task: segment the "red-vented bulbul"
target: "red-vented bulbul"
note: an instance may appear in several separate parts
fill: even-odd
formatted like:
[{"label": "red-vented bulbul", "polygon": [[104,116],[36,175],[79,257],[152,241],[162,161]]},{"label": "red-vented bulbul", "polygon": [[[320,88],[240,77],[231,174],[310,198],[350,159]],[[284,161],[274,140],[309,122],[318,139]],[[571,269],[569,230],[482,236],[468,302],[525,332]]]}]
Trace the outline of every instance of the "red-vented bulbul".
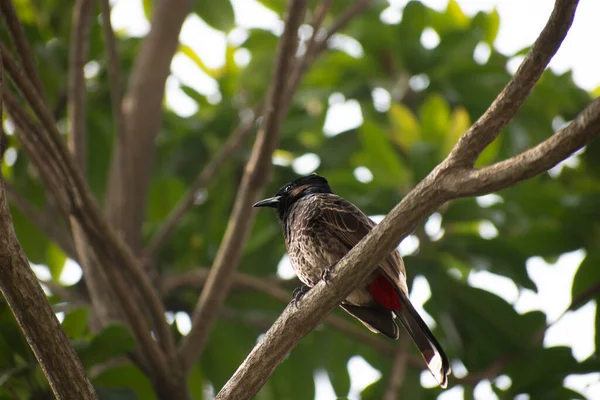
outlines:
[{"label": "red-vented bulbul", "polygon": [[[292,181],[282,187],[273,197],[257,202],[254,207],[275,207],[284,235],[287,249],[291,264],[298,277],[306,286],[295,290],[295,301],[299,300],[301,296],[321,279],[328,279],[328,275],[337,262],[371,230],[376,224],[354,205],[333,193],[326,179],[315,174]],[[398,339],[399,331],[393,316],[398,318],[419,349],[426,362],[429,369],[441,387],[446,388],[450,371],[449,360],[437,340],[409,301],[405,267],[397,248],[385,259],[363,284],[353,291],[340,305],[346,311],[373,331],[381,333],[393,339]]]}]

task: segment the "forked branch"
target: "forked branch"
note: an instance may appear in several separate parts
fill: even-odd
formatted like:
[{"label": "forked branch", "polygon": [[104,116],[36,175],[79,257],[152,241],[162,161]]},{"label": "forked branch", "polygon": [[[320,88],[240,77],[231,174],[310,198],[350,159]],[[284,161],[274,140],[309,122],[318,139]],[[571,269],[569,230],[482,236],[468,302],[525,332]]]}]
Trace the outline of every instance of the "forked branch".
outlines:
[{"label": "forked branch", "polygon": [[[549,21],[516,74],[482,117],[460,139],[448,157],[425,178],[356,246],[337,264],[331,282],[326,285],[320,281],[303,299],[299,308],[288,306],[219,393],[216,399],[250,399],[256,394],[294,346],[321,321],[358,285],[364,280],[389,253],[433,211],[448,200],[502,189],[548,169],[600,134],[600,108],[597,100],[584,110],[573,123],[536,147],[508,160],[478,171],[471,168],[483,149],[492,142],[520,107],[563,40],[572,22],[577,0],[557,0]],[[466,182],[472,186],[462,186]]]}]

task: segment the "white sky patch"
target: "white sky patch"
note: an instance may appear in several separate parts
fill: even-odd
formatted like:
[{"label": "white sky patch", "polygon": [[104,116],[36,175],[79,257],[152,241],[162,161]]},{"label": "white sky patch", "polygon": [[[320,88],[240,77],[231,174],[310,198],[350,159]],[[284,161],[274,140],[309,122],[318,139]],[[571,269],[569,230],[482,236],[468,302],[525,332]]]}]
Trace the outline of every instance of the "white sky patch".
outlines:
[{"label": "white sky patch", "polygon": [[189,315],[185,312],[180,311],[176,313],[175,314],[175,321],[177,325],[177,328],[180,333],[185,336],[186,335],[190,332],[192,325],[192,323]]},{"label": "white sky patch", "polygon": [[52,279],[52,277],[49,269],[46,265],[42,265],[34,264],[30,262],[30,266],[33,271],[38,278],[39,279],[43,281],[48,281]]},{"label": "white sky patch", "polygon": [[451,361],[451,365],[452,375],[456,377],[457,378],[462,378],[468,375],[468,371],[467,369],[461,360],[456,359]]},{"label": "white sky patch", "polygon": [[357,59],[362,57],[364,53],[362,46],[357,40],[349,36],[342,34],[334,34],[330,39],[328,43],[329,48],[341,51],[347,54],[352,57]]},{"label": "white sky patch", "polygon": [[564,386],[571,389],[578,391],[583,394],[589,399],[600,399],[600,372],[595,372],[597,373],[592,373],[580,375],[570,375],[565,378],[564,382]]},{"label": "white sky patch", "polygon": [[414,279],[410,293],[409,298],[414,307],[419,314],[429,327],[433,329],[436,325],[434,319],[424,310],[423,306],[425,302],[431,298],[431,290],[428,282],[426,278],[421,275],[417,275]]},{"label": "white sky patch", "polygon": [[440,42],[440,38],[436,31],[429,27],[424,29],[421,36],[420,41],[423,47],[430,50],[436,48]]},{"label": "white sky patch", "polygon": [[277,271],[277,276],[282,279],[291,279],[295,277],[296,277],[296,275],[291,265],[289,257],[287,253],[286,252],[278,264]]},{"label": "white sky patch", "polygon": [[511,279],[483,270],[480,271],[470,270],[467,281],[470,286],[482,289],[495,294],[513,305],[517,300],[519,296],[519,290],[516,284]]},{"label": "white sky patch", "polygon": [[8,166],[10,167],[14,165],[17,160],[18,156],[18,153],[15,147],[10,147],[5,151],[4,156],[4,163]]},{"label": "white sky patch", "polygon": [[343,132],[360,127],[363,122],[362,110],[358,101],[351,99],[340,104],[340,103],[331,104],[327,112],[323,129],[326,136],[330,137],[335,136]]},{"label": "white sky patch", "polygon": [[313,376],[315,384],[315,400],[322,400],[333,399],[337,398],[336,394],[326,371],[319,369],[314,372]]},{"label": "white sky patch", "polygon": [[408,83],[410,88],[415,91],[419,92],[426,89],[429,85],[430,81],[429,77],[425,74],[419,74],[417,75],[411,76]]},{"label": "white sky patch", "polygon": [[363,183],[368,183],[372,181],[373,179],[373,175],[371,171],[366,167],[362,166],[358,166],[360,167],[355,168],[353,172],[354,177],[360,182]]},{"label": "white sky patch", "polygon": [[[350,391],[348,396],[350,400],[357,400],[360,398],[359,394],[366,387],[380,379],[382,375],[378,370],[374,368],[363,358],[359,356],[353,356],[348,360],[347,366],[351,381]],[[331,397],[327,399],[335,398],[336,397]]]},{"label": "white sky patch", "polygon": [[487,194],[489,195],[480,196],[476,197],[476,201],[479,206],[483,208],[487,208],[492,206],[496,204],[502,203],[503,201],[502,197],[496,194]]},{"label": "white sky patch", "polygon": [[576,311],[569,311],[546,332],[544,339],[544,347],[549,347],[566,345],[572,347],[572,352],[575,359],[581,362],[591,356],[595,351],[595,317],[597,310],[596,302],[590,302]]},{"label": "white sky patch", "polygon": [[[462,385],[458,385],[442,392],[437,398],[437,400],[464,400],[464,389]],[[421,384],[423,385],[425,379],[428,382],[432,382],[434,384],[426,387],[434,387],[438,385],[435,380],[428,371],[423,371],[421,374]],[[429,375],[428,379],[423,377],[425,374]]]},{"label": "white sky patch", "polygon": [[170,311],[166,311],[165,314],[165,318],[168,324],[171,325],[174,323],[175,319],[175,315],[174,313]]},{"label": "white sky patch", "polygon": [[214,29],[208,25],[200,18],[195,14],[190,14],[186,19],[182,27],[180,35],[180,42],[185,45],[189,46],[203,61],[209,68],[219,68],[225,65],[226,42],[227,42],[225,33]]},{"label": "white sky patch", "polygon": [[311,153],[307,153],[295,159],[292,163],[292,167],[295,172],[300,175],[307,175],[317,170],[320,164],[320,158],[315,154]]},{"label": "white sky patch", "polygon": [[478,43],[474,50],[473,57],[474,61],[479,64],[482,65],[486,64],[489,59],[491,55],[491,49],[488,43],[481,42],[479,43]]},{"label": "white sky patch", "polygon": [[442,217],[440,213],[436,212],[429,217],[425,223],[424,227],[425,233],[429,236],[431,240],[435,241],[440,239],[444,235],[445,231],[442,227]]},{"label": "white sky patch", "polygon": [[489,221],[485,220],[479,223],[478,228],[479,235],[484,239],[489,240],[493,239],[497,237],[499,233],[497,229],[493,223]]},{"label": "white sky patch", "polygon": [[62,324],[62,321],[63,323],[65,317],[65,313],[61,311],[56,313],[55,314],[59,322]]},{"label": "white sky patch", "polygon": [[499,398],[495,393],[493,389],[489,380],[485,379],[480,382],[476,385],[473,393],[475,398],[475,399],[488,400],[495,400]]},{"label": "white sky patch", "polygon": [[371,94],[373,99],[374,108],[379,112],[387,112],[391,105],[391,95],[386,89],[379,87],[373,89]]},{"label": "white sky patch", "polygon": [[552,265],[548,264],[540,257],[533,257],[527,260],[526,266],[528,274],[535,284],[538,290],[537,294],[525,289],[515,305],[518,312],[523,313],[532,310],[541,310],[546,314],[547,320],[551,323],[555,321],[569,306],[571,301],[571,290],[574,276],[577,269],[585,257],[585,253],[582,249],[573,252],[564,254],[560,256],[556,264]]},{"label": "white sky patch", "polygon": [[114,5],[111,12],[111,22],[114,30],[117,32],[123,30],[128,36],[135,37],[142,37],[148,34],[150,30],[150,24],[145,16],[141,0],[119,0],[110,2]]},{"label": "white sky patch", "polygon": [[507,375],[501,375],[496,378],[496,379],[494,383],[496,387],[497,387],[501,390],[507,390],[512,386],[512,382],[511,378]]},{"label": "white sky patch", "polygon": [[405,256],[414,254],[419,248],[419,239],[414,235],[409,235],[400,243],[399,248],[399,249],[401,256]]},{"label": "white sky patch", "polygon": [[59,280],[63,285],[70,286],[75,284],[81,280],[82,276],[82,270],[79,264],[75,261],[69,258],[68,257],[65,264],[61,274]]},{"label": "white sky patch", "polygon": [[259,28],[268,30],[278,35],[280,35],[283,31],[284,26],[283,22],[275,12],[265,7],[255,0],[230,0],[234,9],[236,24],[245,28]]},{"label": "white sky patch", "polygon": [[198,104],[184,93],[177,78],[169,76],[166,82],[166,100],[167,104],[172,111],[183,118],[188,118],[195,114],[199,110]]}]

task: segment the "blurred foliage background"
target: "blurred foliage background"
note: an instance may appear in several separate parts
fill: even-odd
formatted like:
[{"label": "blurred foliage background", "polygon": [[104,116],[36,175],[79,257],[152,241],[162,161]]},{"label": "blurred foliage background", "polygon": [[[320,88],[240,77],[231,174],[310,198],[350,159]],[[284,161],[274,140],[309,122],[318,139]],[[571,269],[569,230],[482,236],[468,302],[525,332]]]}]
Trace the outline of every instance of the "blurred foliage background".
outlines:
[{"label": "blurred foliage background", "polygon": [[[511,77],[507,63],[527,50],[508,56],[495,52],[493,45],[500,22],[496,11],[467,17],[453,0],[443,12],[430,9],[417,1],[408,2],[398,23],[383,23],[380,17],[388,2],[379,0],[332,39],[328,50],[312,66],[294,98],[274,160],[277,165],[269,193],[301,173],[317,172],[327,177],[334,190],[370,215],[384,215],[449,152],[459,136],[478,118]],[[404,251],[410,286],[416,278],[433,293],[423,307],[433,319],[434,332],[454,363],[449,387],[463,386],[465,399],[474,398],[474,389],[482,380],[498,398],[569,399],[585,397],[562,386],[567,375],[600,372],[600,361],[595,354],[582,361],[574,359],[570,347],[545,347],[542,339],[551,322],[542,311],[519,312],[502,296],[474,286],[468,277],[483,270],[523,291],[538,291],[525,266],[533,256],[554,264],[560,255],[578,250],[585,256],[572,283],[573,310],[595,300],[600,279],[600,143],[595,142],[563,166],[496,195],[455,201],[441,209],[411,236]],[[263,98],[269,85],[278,36],[269,30],[238,28],[230,1],[195,1],[194,12],[212,28],[244,37],[234,45],[228,42],[224,67],[212,69],[189,47],[181,45],[180,52],[218,83],[220,98],[210,98],[185,85],[182,90],[199,108],[194,115],[185,118],[165,106],[163,125],[157,145],[158,157],[143,231],[149,240],[212,154],[220,148],[240,119]],[[316,374],[328,377],[338,398],[348,397],[352,385],[347,362],[358,355],[381,373],[380,378],[359,392],[362,399],[383,399],[395,356],[325,324],[305,338],[292,352],[259,394],[258,399],[314,399]],[[156,256],[156,282],[211,265],[223,235],[232,203],[250,148],[249,142],[229,160],[179,224],[174,235]],[[211,388],[220,389],[286,304],[268,294],[235,285],[202,357],[188,382],[194,399],[210,398]],[[127,329],[116,325],[94,334],[89,328],[86,302],[71,304],[50,288],[49,294],[102,399],[155,399],[151,384],[141,371],[121,358],[135,345]],[[551,135],[587,105],[592,95],[574,85],[570,73],[559,75],[547,70],[524,106],[502,135],[479,157],[480,166],[515,155]],[[44,86],[65,135],[65,92],[71,19],[64,16],[72,4],[65,0],[20,0],[14,2],[38,62]],[[91,31],[90,60],[86,69],[88,96],[89,183],[98,200],[103,203],[114,133],[99,10],[95,10]],[[47,382],[22,337],[6,304],[0,301],[0,399],[48,399]],[[260,212],[238,270],[281,286],[291,293],[295,284],[276,274],[286,250],[274,214]],[[31,262],[48,268],[48,279],[55,285],[66,286],[63,272],[68,256],[15,207],[11,207],[17,234]],[[3,177],[31,203],[45,208],[44,192],[33,169],[13,136],[2,164]],[[200,290],[191,283],[163,293],[174,331],[185,332],[186,316],[192,309]],[[440,396],[441,389],[421,387],[421,369],[410,363],[399,398],[428,399]],[[118,53],[127,77],[141,39],[118,35]],[[261,0],[262,4],[281,15],[285,0]],[[326,26],[348,3],[335,1],[325,21]],[[424,44],[423,33],[439,37],[439,44]],[[86,295],[81,282],[67,289]],[[153,0],[143,0],[148,14]],[[356,119],[354,127],[338,128]]]}]

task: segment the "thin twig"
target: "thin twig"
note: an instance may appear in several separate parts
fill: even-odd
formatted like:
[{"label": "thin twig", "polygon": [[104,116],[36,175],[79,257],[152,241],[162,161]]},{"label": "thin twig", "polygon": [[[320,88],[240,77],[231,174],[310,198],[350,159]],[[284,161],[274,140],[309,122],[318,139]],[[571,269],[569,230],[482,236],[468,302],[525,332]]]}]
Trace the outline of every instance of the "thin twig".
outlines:
[{"label": "thin twig", "polygon": [[193,206],[197,193],[206,187],[217,173],[222,164],[238,149],[241,147],[245,140],[253,130],[256,113],[253,116],[241,124],[237,126],[226,142],[219,151],[206,165],[191,186],[174,207],[159,230],[146,247],[143,252],[143,257],[148,260],[164,245],[185,213]]},{"label": "thin twig", "polygon": [[385,400],[396,400],[400,398],[399,394],[406,375],[406,368],[409,358],[409,348],[410,344],[408,336],[404,333],[401,337],[395,354],[391,371],[389,375],[389,383],[385,395]]},{"label": "thin twig", "polygon": [[284,32],[278,46],[276,64],[264,114],[264,122],[259,132],[237,193],[234,207],[229,219],[225,235],[217,254],[206,285],[196,305],[192,318],[192,328],[189,334],[183,339],[179,348],[179,355],[187,372],[202,352],[228,291],[233,273],[239,261],[242,249],[251,227],[255,215],[251,207],[262,193],[272,171],[271,157],[279,141],[279,129],[282,121],[287,112],[284,102],[288,76],[294,61],[297,44],[297,31],[304,18],[307,0],[293,0],[288,3],[286,23]]},{"label": "thin twig", "polygon": [[122,137],[125,127],[125,122],[121,106],[121,98],[122,94],[121,85],[121,71],[117,49],[115,36],[111,21],[111,12],[109,0],[100,0],[102,16],[102,24],[105,47],[111,98],[113,113],[113,118],[115,122],[115,131],[117,139]]},{"label": "thin twig", "polygon": [[[362,283],[384,258],[435,209],[450,199],[467,196],[471,193],[484,194],[472,189],[462,191],[455,178],[463,176],[469,165],[463,161],[474,154],[470,148],[482,149],[500,132],[507,114],[512,117],[513,107],[506,107],[502,113],[491,112],[492,118],[484,119],[477,130],[468,132],[460,139],[450,155],[413,189],[403,199],[383,220],[336,264],[336,268],[329,283],[319,282],[303,298],[298,308],[288,306],[219,393],[216,399],[248,399],[254,396],[295,345],[322,320],[357,286]],[[551,17],[546,27],[532,48],[524,63],[511,82],[520,81],[523,75],[535,80],[537,70],[544,68],[562,41],[572,20],[575,0],[557,0]],[[593,104],[580,115],[567,143],[584,145],[595,136],[585,131],[589,128],[596,128],[600,115],[600,109]],[[522,170],[535,171],[537,166],[526,165],[516,168],[517,173],[489,187],[485,193],[515,184],[523,179]],[[520,104],[530,91],[514,90],[505,90],[499,95],[507,97],[499,103]],[[547,157],[554,157],[554,152],[559,152],[566,157],[572,149],[565,151],[556,147],[565,141],[550,139],[553,146],[542,146],[547,153]],[[517,160],[533,163],[544,163],[540,159],[532,156]],[[513,171],[509,165],[504,165],[502,170]],[[586,137],[581,140],[576,137],[581,134]],[[600,129],[596,129],[595,135],[600,134]],[[537,45],[540,40],[544,45]],[[479,181],[482,186],[486,181]]]}]

